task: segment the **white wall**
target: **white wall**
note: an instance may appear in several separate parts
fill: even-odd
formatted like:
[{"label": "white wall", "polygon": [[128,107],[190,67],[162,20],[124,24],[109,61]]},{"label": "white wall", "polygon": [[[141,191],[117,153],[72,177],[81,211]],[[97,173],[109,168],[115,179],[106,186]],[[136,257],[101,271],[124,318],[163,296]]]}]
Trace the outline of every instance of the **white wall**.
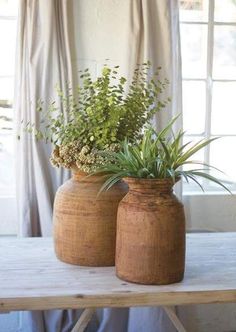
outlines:
[{"label": "white wall", "polygon": [[126,14],[128,11],[129,5],[129,1],[125,0],[79,0],[81,1],[74,0],[74,33],[76,41],[76,49],[77,59],[88,59],[98,61],[104,61],[104,59],[113,59],[118,61],[122,61],[123,53],[121,48],[124,44],[127,37],[127,19]]},{"label": "white wall", "polygon": [[72,41],[75,40],[73,59],[75,71],[89,67],[92,72],[98,73],[108,58],[108,63],[121,66],[121,71],[126,69],[127,57],[131,57],[128,41],[128,14],[131,0],[73,0],[73,26],[71,31]]}]

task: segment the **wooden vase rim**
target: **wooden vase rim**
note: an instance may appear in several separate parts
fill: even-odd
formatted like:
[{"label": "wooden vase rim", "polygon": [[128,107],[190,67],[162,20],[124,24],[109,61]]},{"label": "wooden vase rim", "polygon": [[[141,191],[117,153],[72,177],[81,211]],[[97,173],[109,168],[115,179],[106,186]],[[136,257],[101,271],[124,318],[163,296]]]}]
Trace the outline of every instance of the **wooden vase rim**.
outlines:
[{"label": "wooden vase rim", "polygon": [[128,184],[129,188],[130,191],[145,192],[151,191],[150,192],[150,193],[155,192],[171,192],[173,187],[180,179],[181,178],[177,177],[174,182],[173,179],[169,178],[157,179],[159,178],[151,179],[144,178],[128,177],[124,177],[123,180]]},{"label": "wooden vase rim", "polygon": [[98,175],[100,174],[94,175],[90,175],[89,177],[89,173],[83,171],[78,169],[79,168],[74,167],[71,169],[72,173],[72,179],[77,181],[86,182],[99,182],[103,183],[105,180],[105,176],[103,175]]},{"label": "wooden vase rim", "polygon": [[123,180],[128,183],[139,183],[143,185],[146,184],[155,184],[153,183],[160,184],[164,184],[164,183],[173,185],[179,181],[180,179],[180,177],[176,177],[174,181],[172,178],[142,178],[134,177],[128,176],[130,177],[124,177]]}]

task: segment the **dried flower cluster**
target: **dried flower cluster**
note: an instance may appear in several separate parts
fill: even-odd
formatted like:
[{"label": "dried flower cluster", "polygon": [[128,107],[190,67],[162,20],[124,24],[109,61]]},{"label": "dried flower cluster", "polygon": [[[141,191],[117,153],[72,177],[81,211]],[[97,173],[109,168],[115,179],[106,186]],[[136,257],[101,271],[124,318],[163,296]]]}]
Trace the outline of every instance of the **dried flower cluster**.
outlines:
[{"label": "dried flower cluster", "polygon": [[105,152],[118,152],[120,149],[120,145],[116,143],[113,143],[110,145],[105,146],[103,151],[99,150],[95,148],[91,148],[87,145],[83,146],[78,141],[74,141],[65,145],[56,146],[53,151],[50,160],[53,166],[58,167],[72,168],[72,167],[76,166],[82,171],[89,173],[96,170],[97,167],[105,166],[106,162],[106,157],[102,154]]}]

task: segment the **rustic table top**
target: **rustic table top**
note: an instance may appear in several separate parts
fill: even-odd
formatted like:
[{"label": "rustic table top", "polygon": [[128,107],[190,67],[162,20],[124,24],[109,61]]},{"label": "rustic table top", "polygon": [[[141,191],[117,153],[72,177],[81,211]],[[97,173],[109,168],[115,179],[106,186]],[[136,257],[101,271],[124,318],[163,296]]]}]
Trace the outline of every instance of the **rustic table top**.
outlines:
[{"label": "rustic table top", "polygon": [[98,268],[74,266],[60,262],[54,255],[52,238],[0,239],[0,311],[49,309],[62,308],[116,307],[139,306],[174,305],[189,304],[236,302],[236,233],[200,233],[187,235],[187,255],[185,279],[180,283],[163,286],[151,286],[139,285],[123,281],[117,278],[113,267]]}]

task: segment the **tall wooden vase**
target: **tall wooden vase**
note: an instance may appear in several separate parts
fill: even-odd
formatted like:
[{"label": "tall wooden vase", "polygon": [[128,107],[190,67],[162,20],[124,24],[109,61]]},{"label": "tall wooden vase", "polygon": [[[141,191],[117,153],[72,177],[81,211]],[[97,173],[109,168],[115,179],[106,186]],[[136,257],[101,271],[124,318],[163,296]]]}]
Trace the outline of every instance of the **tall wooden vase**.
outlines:
[{"label": "tall wooden vase", "polygon": [[129,186],[129,192],[123,199],[120,204],[118,209],[117,232],[116,255],[116,272],[118,277],[125,280],[137,283],[146,284],[157,284],[157,285],[174,283],[182,280],[184,275],[185,259],[185,219],[183,205],[175,196],[172,189],[173,185],[172,181],[167,179],[160,180],[148,179],[126,178],[125,180]]},{"label": "tall wooden vase", "polygon": [[63,184],[58,190],[55,198],[54,207],[53,223],[54,233],[54,245],[56,254],[59,259],[67,263],[86,266],[113,266],[115,262],[115,253],[116,225],[118,204],[127,192],[128,188],[126,184],[122,181],[115,185],[108,192],[104,192],[97,196],[104,179],[99,176],[94,176],[85,178],[86,174],[78,171],[74,171],[72,178]]}]

